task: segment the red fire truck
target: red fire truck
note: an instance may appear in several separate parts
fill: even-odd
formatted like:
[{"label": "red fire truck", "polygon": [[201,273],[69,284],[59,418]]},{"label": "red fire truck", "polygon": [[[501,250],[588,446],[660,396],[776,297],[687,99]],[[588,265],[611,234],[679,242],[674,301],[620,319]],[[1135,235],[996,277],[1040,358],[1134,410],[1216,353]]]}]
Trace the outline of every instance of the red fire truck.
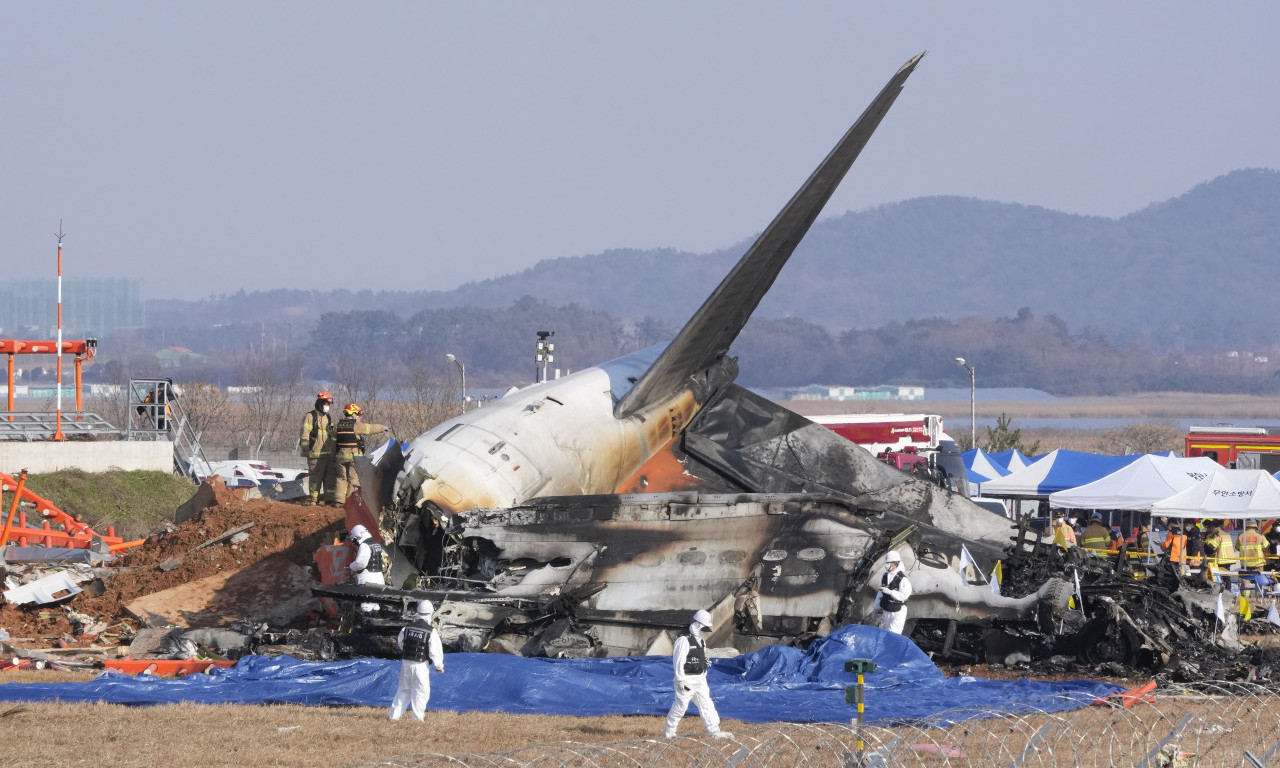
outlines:
[{"label": "red fire truck", "polygon": [[967,475],[958,445],[943,431],[943,420],[941,416],[930,414],[840,414],[810,417],[816,423],[823,425],[852,442],[860,444],[882,461],[912,474],[928,477],[949,490],[968,496]]},{"label": "red fire truck", "polygon": [[1185,457],[1206,456],[1227,467],[1265,469],[1270,472],[1280,471],[1280,427],[1208,427],[1192,426],[1185,438]]}]

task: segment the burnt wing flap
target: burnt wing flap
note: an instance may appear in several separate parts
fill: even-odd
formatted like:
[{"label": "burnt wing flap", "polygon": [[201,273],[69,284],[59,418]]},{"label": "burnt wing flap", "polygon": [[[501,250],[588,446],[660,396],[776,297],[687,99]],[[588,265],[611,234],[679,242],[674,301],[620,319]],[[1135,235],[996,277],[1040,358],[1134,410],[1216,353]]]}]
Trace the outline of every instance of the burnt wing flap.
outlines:
[{"label": "burnt wing flap", "polygon": [[905,82],[924,54],[920,53],[902,66],[830,153],[643,376],[615,407],[615,416],[623,418],[674,392],[691,376],[709,367],[724,356],[798,244],[807,232],[899,94]]}]

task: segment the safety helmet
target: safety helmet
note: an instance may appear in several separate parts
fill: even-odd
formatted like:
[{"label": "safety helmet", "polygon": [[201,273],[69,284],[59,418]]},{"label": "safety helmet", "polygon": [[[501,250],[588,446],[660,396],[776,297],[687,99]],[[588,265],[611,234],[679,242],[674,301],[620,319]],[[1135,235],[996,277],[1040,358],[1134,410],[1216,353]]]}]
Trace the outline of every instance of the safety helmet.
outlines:
[{"label": "safety helmet", "polygon": [[427,599],[424,599],[418,602],[416,612],[419,617],[428,617],[432,615],[434,611],[434,607],[431,601]]},{"label": "safety helmet", "polygon": [[320,401],[326,401],[332,404],[333,400],[333,397],[331,393],[327,391],[322,391],[317,394],[316,399]]},{"label": "safety helmet", "polygon": [[1091,519],[1101,520],[1103,516],[1100,512],[1096,511],[1092,513]]},{"label": "safety helmet", "polygon": [[1116,526],[1110,527],[1110,532],[1117,536],[1121,536],[1122,532],[1120,528]]},{"label": "safety helmet", "polygon": [[1252,526],[1253,527],[1258,527],[1258,521],[1254,519],[1247,519],[1245,522],[1245,526],[1248,527]]},{"label": "safety helmet", "polygon": [[885,564],[896,563],[901,563],[902,559],[899,553],[895,550],[892,550],[885,555]]},{"label": "safety helmet", "polygon": [[368,530],[363,525],[357,524],[351,528],[350,534],[352,539],[358,542],[370,537]]},{"label": "safety helmet", "polygon": [[361,406],[354,403],[348,403],[344,408],[344,414],[351,417],[359,416],[362,412]]},{"label": "safety helmet", "polygon": [[711,629],[712,625],[712,618],[708,611],[704,610],[697,610],[693,617],[693,623],[699,624],[708,629]]}]

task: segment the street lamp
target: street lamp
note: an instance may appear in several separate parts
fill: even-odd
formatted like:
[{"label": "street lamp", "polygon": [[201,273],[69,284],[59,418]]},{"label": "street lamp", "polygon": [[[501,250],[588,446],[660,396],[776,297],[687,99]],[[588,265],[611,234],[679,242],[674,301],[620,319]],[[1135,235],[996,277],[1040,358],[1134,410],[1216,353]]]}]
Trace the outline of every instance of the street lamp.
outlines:
[{"label": "street lamp", "polygon": [[976,395],[975,370],[973,366],[969,365],[963,357],[955,357],[956,364],[963,367],[968,371],[971,381],[971,449],[976,449]]},{"label": "street lamp", "polygon": [[466,372],[465,365],[451,353],[447,353],[446,358],[457,366],[461,375],[461,388],[462,412],[466,414],[468,404],[466,390]]}]

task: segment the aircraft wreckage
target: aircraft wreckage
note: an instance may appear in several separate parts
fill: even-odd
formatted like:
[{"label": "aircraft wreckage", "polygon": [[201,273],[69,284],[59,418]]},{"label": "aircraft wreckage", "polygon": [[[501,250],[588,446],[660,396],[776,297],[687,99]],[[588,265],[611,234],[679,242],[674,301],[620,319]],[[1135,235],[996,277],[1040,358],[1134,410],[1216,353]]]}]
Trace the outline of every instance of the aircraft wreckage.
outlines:
[{"label": "aircraft wreckage", "polygon": [[[693,610],[711,608],[718,629],[710,643],[748,651],[770,643],[800,643],[868,615],[883,554],[896,548],[913,583],[908,630],[921,645],[944,656],[1003,662],[1067,652],[1085,660],[1147,665],[1168,659],[1180,642],[1208,639],[1211,624],[1174,598],[1167,580],[1123,581],[1078,558],[1068,562],[1023,527],[1015,540],[1009,520],[971,503],[965,495],[885,465],[854,443],[736,385],[737,366],[728,349],[913,73],[923,53],[903,65],[672,342],[514,392],[495,403],[444,422],[402,447],[398,443],[359,461],[367,525],[390,555],[390,587],[333,584],[315,589],[316,595],[386,606],[386,618],[365,621],[366,630],[398,628],[401,612],[423,597],[436,601],[447,647],[553,656],[664,653]],[[1008,577],[1002,596],[985,583],[969,584],[959,566],[962,547],[986,570],[1003,559]],[[1076,605],[1073,570],[1084,580]]]}]

